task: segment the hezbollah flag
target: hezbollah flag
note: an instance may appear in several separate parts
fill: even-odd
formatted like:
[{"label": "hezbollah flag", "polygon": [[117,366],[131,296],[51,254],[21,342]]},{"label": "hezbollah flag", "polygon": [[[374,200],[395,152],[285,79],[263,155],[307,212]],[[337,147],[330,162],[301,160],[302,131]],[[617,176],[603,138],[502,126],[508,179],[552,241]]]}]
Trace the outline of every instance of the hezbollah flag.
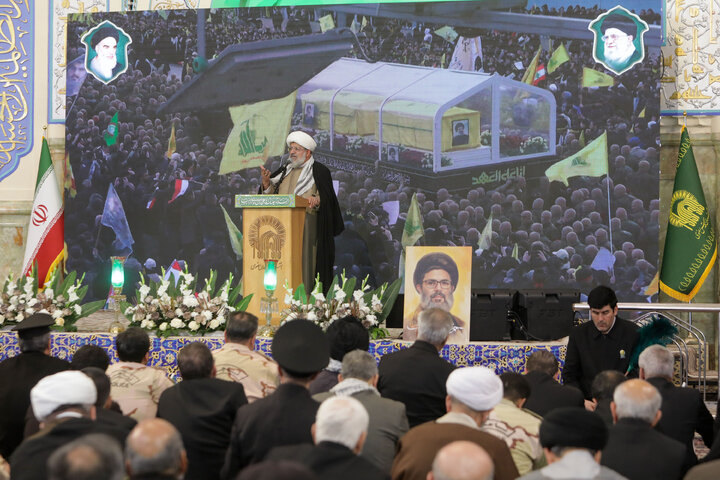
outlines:
[{"label": "hezbollah flag", "polygon": [[566,62],[570,60],[569,55],[564,45],[565,44],[561,44],[552,54],[548,62],[547,67],[547,73],[553,73],[561,65]]},{"label": "hezbollah flag", "polygon": [[117,142],[119,130],[118,125],[118,111],[113,116],[107,128],[107,130],[104,134],[104,139],[107,146],[111,146],[116,144]]},{"label": "hezbollah flag", "polygon": [[717,251],[716,236],[707,206],[687,130],[684,126],[682,131],[673,191],[670,204],[667,231],[660,275],[660,289],[677,300],[688,302],[695,296],[715,263]]},{"label": "hezbollah flag", "polygon": [[609,87],[614,85],[614,80],[612,76],[596,70],[589,68],[585,67],[583,68],[582,83],[582,87]]},{"label": "hezbollah flag", "polygon": [[296,99],[296,90],[289,95],[283,98],[262,101],[253,104],[230,107],[229,111],[234,125],[225,145],[219,170],[219,175],[263,165],[269,156],[282,155],[284,151],[286,134],[290,129],[292,114]]},{"label": "hezbollah flag", "polygon": [[424,234],[424,230],[422,221],[422,217],[417,200],[416,194],[413,194],[406,218],[401,240],[401,244],[403,248],[414,245]]},{"label": "hezbollah flag", "polygon": [[64,217],[63,202],[46,138],[43,138],[32,212],[28,230],[27,241],[23,263],[23,274],[27,275],[32,271],[33,265],[37,262],[38,284],[41,288],[49,279],[53,271],[64,260]]},{"label": "hezbollah flag", "polygon": [[493,218],[491,214],[478,240],[478,249],[485,250],[490,248],[492,244],[492,228]]},{"label": "hezbollah flag", "polygon": [[605,131],[601,136],[591,142],[584,148],[575,154],[554,164],[544,172],[549,181],[559,181],[568,186],[568,178],[578,176],[585,176],[596,177],[608,174],[608,164],[607,135]]},{"label": "hezbollah flag", "polygon": [[238,260],[241,260],[243,256],[243,236],[225,209],[222,205],[220,205],[221,209],[222,209],[229,235],[231,246]]}]

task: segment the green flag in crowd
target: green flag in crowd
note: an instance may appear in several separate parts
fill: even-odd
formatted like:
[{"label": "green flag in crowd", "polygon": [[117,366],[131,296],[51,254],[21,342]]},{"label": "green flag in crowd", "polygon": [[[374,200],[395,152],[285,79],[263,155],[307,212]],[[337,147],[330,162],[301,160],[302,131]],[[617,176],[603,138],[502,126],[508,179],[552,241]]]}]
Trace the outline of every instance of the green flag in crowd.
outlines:
[{"label": "green flag in crowd", "polygon": [[227,212],[221,204],[220,206],[223,212],[227,228],[229,235],[231,246],[238,260],[242,259],[243,255],[243,235],[236,226]]},{"label": "green flag in crowd", "polygon": [[422,221],[422,217],[417,199],[416,194],[413,194],[406,218],[401,240],[401,244],[403,248],[414,245],[424,234],[424,230]]},{"label": "green flag in crowd", "polygon": [[113,116],[107,128],[107,130],[104,134],[104,139],[107,146],[111,146],[117,143],[118,133],[119,129],[118,128],[118,111]]},{"label": "green flag in crowd", "polygon": [[547,72],[552,73],[561,65],[566,62],[570,60],[569,55],[564,45],[562,43],[552,54],[548,62],[547,67]]},{"label": "green flag in crowd", "polygon": [[695,296],[715,263],[717,252],[717,245],[715,233],[707,206],[687,129],[683,127],[682,131],[673,191],[669,208],[669,216],[660,276],[660,289],[677,300],[688,302]]}]

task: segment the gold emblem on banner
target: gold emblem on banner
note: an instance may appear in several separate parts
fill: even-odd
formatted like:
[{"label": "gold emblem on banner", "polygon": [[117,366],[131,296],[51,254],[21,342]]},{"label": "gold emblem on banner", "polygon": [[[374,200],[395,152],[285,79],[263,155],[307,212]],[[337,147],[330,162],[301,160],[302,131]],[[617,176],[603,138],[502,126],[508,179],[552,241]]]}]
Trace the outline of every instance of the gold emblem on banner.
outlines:
[{"label": "gold emblem on banner", "polygon": [[670,223],[676,227],[683,227],[692,231],[697,224],[699,219],[703,214],[705,209],[690,192],[683,190],[679,190],[674,193],[671,200],[671,210],[669,216]]},{"label": "gold emblem on banner", "polygon": [[286,241],[286,229],[278,218],[270,215],[264,215],[257,218],[250,227],[249,232],[249,243],[253,250],[253,257],[262,260],[271,259],[280,261],[282,249]]}]

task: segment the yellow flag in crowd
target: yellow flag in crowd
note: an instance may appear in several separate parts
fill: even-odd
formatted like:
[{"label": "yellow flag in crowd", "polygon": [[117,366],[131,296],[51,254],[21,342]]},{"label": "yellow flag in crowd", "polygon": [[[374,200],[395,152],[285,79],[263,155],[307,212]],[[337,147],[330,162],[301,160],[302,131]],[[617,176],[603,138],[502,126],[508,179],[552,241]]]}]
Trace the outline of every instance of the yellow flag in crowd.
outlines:
[{"label": "yellow flag in crowd", "polygon": [[586,146],[585,131],[585,129],[582,129],[580,134],[579,141],[580,146],[583,148]]},{"label": "yellow flag in crowd", "polygon": [[175,154],[176,148],[176,141],[175,124],[173,121],[171,132],[168,143],[168,149],[166,153],[166,157],[169,158],[171,157],[174,152]]},{"label": "yellow flag in crowd", "polygon": [[641,112],[639,113],[638,118],[645,118],[646,114],[646,108],[643,108]]},{"label": "yellow flag in crowd", "polygon": [[554,164],[546,170],[545,174],[549,181],[559,181],[568,186],[568,178],[578,176],[585,176],[596,177],[608,174],[608,164],[607,133],[605,132],[577,153]]},{"label": "yellow flag in crowd", "polygon": [[282,155],[285,148],[285,138],[290,128],[292,114],[296,99],[296,90],[286,97],[258,102],[253,104],[230,107],[229,110],[234,126],[228,137],[223,153],[219,171],[219,175],[263,165],[269,156]]},{"label": "yellow flag in crowd", "polygon": [[561,65],[566,62],[570,60],[569,55],[563,43],[552,53],[547,65],[547,69],[548,73],[552,73]]},{"label": "yellow flag in crowd", "polygon": [[401,244],[403,248],[414,245],[424,234],[424,230],[423,226],[422,217],[417,199],[416,194],[413,194],[406,218],[401,240]]},{"label": "yellow flag in crowd", "polygon": [[539,56],[541,52],[542,48],[539,48],[537,52],[533,58],[530,64],[527,68],[523,76],[521,81],[527,84],[532,85],[535,79],[535,75],[539,59]]},{"label": "yellow flag in crowd", "polygon": [[492,243],[492,226],[493,218],[491,214],[478,240],[478,248],[484,250],[489,249]]},{"label": "yellow flag in crowd", "polygon": [[327,14],[329,15],[324,16],[319,19],[320,26],[322,33],[324,33],[335,28],[335,23],[333,18],[331,14]]},{"label": "yellow flag in crowd", "polygon": [[613,77],[609,75],[590,68],[584,67],[583,70],[582,83],[582,87],[609,87],[614,85],[614,81]]}]

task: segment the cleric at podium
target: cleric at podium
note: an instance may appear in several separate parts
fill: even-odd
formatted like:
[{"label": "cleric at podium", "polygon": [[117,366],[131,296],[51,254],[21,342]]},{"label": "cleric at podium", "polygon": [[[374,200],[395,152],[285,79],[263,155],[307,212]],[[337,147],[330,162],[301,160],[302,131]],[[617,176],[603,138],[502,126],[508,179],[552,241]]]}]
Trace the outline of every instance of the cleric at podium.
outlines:
[{"label": "cleric at podium", "polygon": [[286,141],[289,149],[289,159],[273,173],[261,166],[262,194],[294,194],[309,200],[309,206],[306,213],[303,237],[302,277],[307,292],[311,291],[317,274],[326,291],[332,281],[335,249],[334,237],[342,232],[344,228],[341,211],[332,183],[332,179],[328,168],[314,159],[313,153],[318,145],[311,136],[301,131],[296,131],[289,134]]}]

